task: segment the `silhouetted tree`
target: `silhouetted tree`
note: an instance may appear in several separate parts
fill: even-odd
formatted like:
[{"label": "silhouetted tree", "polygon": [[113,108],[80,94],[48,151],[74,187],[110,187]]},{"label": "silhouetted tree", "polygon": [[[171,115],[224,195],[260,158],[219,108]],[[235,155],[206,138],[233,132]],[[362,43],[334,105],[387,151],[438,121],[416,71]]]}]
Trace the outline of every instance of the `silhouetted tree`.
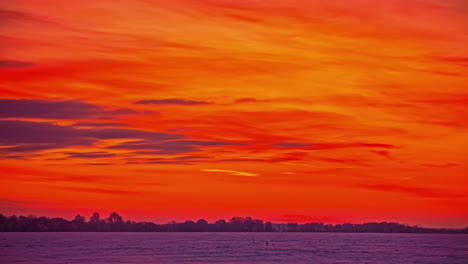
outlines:
[{"label": "silhouetted tree", "polygon": [[123,223],[123,218],[118,214],[114,212],[112,213],[111,213],[107,220],[108,223],[113,224],[119,224]]},{"label": "silhouetted tree", "polygon": [[90,222],[92,223],[96,223],[100,222],[100,214],[98,212],[94,212],[92,216],[90,218]]},{"label": "silhouetted tree", "polygon": [[208,223],[207,221],[203,219],[199,219],[196,224],[196,231],[200,232],[204,232],[208,231]]},{"label": "silhouetted tree", "polygon": [[220,219],[215,222],[215,231],[218,232],[226,232],[228,228],[228,225],[224,219]]},{"label": "silhouetted tree", "polygon": [[191,221],[187,221],[183,223],[177,223],[173,221],[164,225],[159,225],[149,222],[140,222],[128,221],[124,222],[122,217],[116,213],[112,213],[105,221],[101,220],[98,213],[94,213],[88,223],[83,216],[77,215],[73,220],[69,221],[62,218],[57,218],[37,217],[32,215],[26,216],[6,216],[0,213],[0,232],[65,232],[94,231],[105,232],[109,231],[122,232],[205,232],[209,231],[216,232],[368,232],[391,233],[463,233],[468,234],[468,228],[458,229],[444,229],[424,228],[417,226],[411,226],[385,222],[378,223],[350,224],[348,223],[335,225],[319,223],[313,223],[299,224],[295,223],[275,224],[268,222],[264,224],[263,221],[249,217],[233,217],[227,222],[222,219],[211,224],[202,218],[196,222]]},{"label": "silhouetted tree", "polygon": [[85,217],[84,217],[80,215],[76,215],[74,219],[74,220],[71,221],[72,227],[72,228],[77,230],[78,231],[85,231],[86,220]]},{"label": "silhouetted tree", "polygon": [[273,232],[274,230],[271,222],[267,222],[266,224],[265,222],[265,232]]},{"label": "silhouetted tree", "polygon": [[83,223],[83,225],[86,221],[85,217],[80,215],[76,215],[73,221],[77,223],[81,223],[79,224]]}]

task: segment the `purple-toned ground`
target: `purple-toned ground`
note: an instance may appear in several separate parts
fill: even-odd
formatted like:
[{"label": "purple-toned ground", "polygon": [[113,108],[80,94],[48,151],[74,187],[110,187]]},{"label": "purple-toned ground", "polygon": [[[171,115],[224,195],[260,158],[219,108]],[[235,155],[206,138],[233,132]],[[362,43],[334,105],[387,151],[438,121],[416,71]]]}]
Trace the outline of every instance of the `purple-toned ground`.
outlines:
[{"label": "purple-toned ground", "polygon": [[336,263],[458,263],[468,264],[468,235],[420,234],[369,234],[347,233],[0,233],[0,264],[13,263],[141,263]]}]

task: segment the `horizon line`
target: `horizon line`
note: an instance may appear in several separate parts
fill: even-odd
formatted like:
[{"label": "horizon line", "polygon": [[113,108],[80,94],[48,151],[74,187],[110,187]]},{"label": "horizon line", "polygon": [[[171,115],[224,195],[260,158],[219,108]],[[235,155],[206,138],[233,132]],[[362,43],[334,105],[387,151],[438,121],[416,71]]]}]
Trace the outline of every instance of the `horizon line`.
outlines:
[{"label": "horizon line", "polygon": [[[124,220],[122,216],[115,212],[110,213],[107,218],[101,218],[100,213],[94,212],[90,218],[86,221],[86,217],[78,214],[71,220],[61,217],[36,216],[32,214],[26,215],[5,215],[0,212],[0,231],[10,232],[12,227],[8,230],[8,221],[12,222],[21,218],[33,221],[40,219],[51,222],[55,220],[78,225],[82,227],[86,225],[95,225],[94,228],[98,225],[107,225],[113,228],[117,225],[125,225],[129,226],[144,225],[149,225],[158,227],[158,231],[146,231],[149,232],[185,232],[197,232],[196,229],[200,232],[243,232],[241,230],[246,230],[246,232],[344,232],[363,233],[374,232],[370,230],[362,228],[374,225],[375,233],[435,233],[444,231],[462,233],[468,233],[468,226],[464,227],[425,227],[417,225],[402,224],[398,222],[376,221],[357,223],[346,222],[333,224],[321,222],[306,222],[302,223],[292,222],[276,222],[253,218],[249,216],[244,217],[234,216],[226,220],[222,218],[211,222],[201,218],[197,220],[186,220],[182,222],[170,221],[166,223],[156,223],[152,221],[144,221]],[[234,226],[238,229],[228,229],[228,225]],[[218,231],[221,225],[227,231]],[[89,232],[89,229],[83,229],[82,232]],[[251,231],[255,229],[260,231]],[[175,226],[178,226],[177,231]],[[207,228],[211,226],[211,229]]]}]

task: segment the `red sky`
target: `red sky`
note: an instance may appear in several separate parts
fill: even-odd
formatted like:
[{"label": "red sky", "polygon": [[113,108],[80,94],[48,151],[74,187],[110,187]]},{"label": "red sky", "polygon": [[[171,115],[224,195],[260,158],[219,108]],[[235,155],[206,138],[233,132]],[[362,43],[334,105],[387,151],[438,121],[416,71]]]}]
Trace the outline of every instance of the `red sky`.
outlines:
[{"label": "red sky", "polygon": [[393,221],[439,227],[463,227],[468,225],[468,89],[467,84],[468,48],[468,4],[463,0],[386,0],[313,1],[285,0],[258,1],[254,0],[106,0],[100,1],[10,0],[0,6],[0,163],[1,169],[0,212],[4,214],[29,214],[71,217],[76,214],[117,211],[126,218],[162,222],[204,218],[209,221],[239,215],[274,221],[322,221],[330,223],[378,221]]}]

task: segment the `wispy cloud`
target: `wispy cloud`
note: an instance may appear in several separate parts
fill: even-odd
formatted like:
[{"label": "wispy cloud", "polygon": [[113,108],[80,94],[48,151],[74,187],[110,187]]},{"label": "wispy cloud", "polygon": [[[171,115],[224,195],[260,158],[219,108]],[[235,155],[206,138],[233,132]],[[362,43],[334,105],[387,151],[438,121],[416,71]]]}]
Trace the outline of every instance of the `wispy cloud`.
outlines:
[{"label": "wispy cloud", "polygon": [[430,167],[443,168],[454,167],[458,165],[459,164],[451,163],[447,163],[445,164],[422,164],[423,166]]},{"label": "wispy cloud", "polygon": [[101,123],[95,122],[79,122],[72,125],[75,127],[117,127],[128,126],[128,124],[120,123],[108,122],[110,123],[102,122]]},{"label": "wispy cloud", "polygon": [[117,155],[115,154],[106,152],[98,151],[96,152],[64,152],[63,154],[69,155],[68,156],[68,158],[87,158],[85,159],[94,158],[100,158],[113,157]]},{"label": "wispy cloud", "polygon": [[0,60],[0,69],[3,68],[16,68],[31,67],[35,65],[34,63],[28,62],[19,61],[11,60]]},{"label": "wispy cloud", "polygon": [[209,172],[219,172],[226,173],[231,175],[238,176],[255,177],[259,175],[260,174],[246,172],[230,170],[216,169],[201,169],[202,171]]},{"label": "wispy cloud", "polygon": [[[175,154],[193,152],[199,152],[201,147],[208,147],[231,146],[239,146],[244,144],[233,142],[212,141],[190,140],[172,140],[170,141],[159,142],[143,141],[132,141],[112,146],[109,148],[116,149],[137,150],[141,150],[140,154],[156,154],[154,155],[163,154]],[[146,153],[142,151],[147,150]]]},{"label": "wispy cloud", "polygon": [[235,100],[235,103],[252,103],[257,102],[259,101],[254,98],[239,98]]},{"label": "wispy cloud", "polygon": [[147,104],[166,105],[204,105],[211,104],[210,102],[202,101],[189,100],[178,98],[170,98],[168,99],[154,99],[140,100],[135,102],[135,104]]},{"label": "wispy cloud", "polygon": [[312,147],[308,144],[299,143],[287,142],[275,142],[277,143],[273,143],[272,146],[280,147],[291,148],[301,148]]},{"label": "wispy cloud", "polygon": [[122,195],[137,194],[138,192],[126,190],[107,189],[103,188],[87,187],[57,187],[57,189],[68,190],[68,191],[83,192],[94,193],[105,194],[118,195]]},{"label": "wispy cloud", "polygon": [[381,150],[372,150],[369,152],[371,152],[386,158],[387,159],[392,160],[393,158],[391,156],[389,151]]},{"label": "wispy cloud", "polygon": [[401,193],[405,193],[417,196],[424,197],[432,198],[447,197],[461,197],[461,196],[453,193],[449,193],[443,190],[431,188],[417,187],[409,186],[405,185],[385,184],[360,184],[355,186],[356,187],[362,188],[375,191],[392,192]]}]

